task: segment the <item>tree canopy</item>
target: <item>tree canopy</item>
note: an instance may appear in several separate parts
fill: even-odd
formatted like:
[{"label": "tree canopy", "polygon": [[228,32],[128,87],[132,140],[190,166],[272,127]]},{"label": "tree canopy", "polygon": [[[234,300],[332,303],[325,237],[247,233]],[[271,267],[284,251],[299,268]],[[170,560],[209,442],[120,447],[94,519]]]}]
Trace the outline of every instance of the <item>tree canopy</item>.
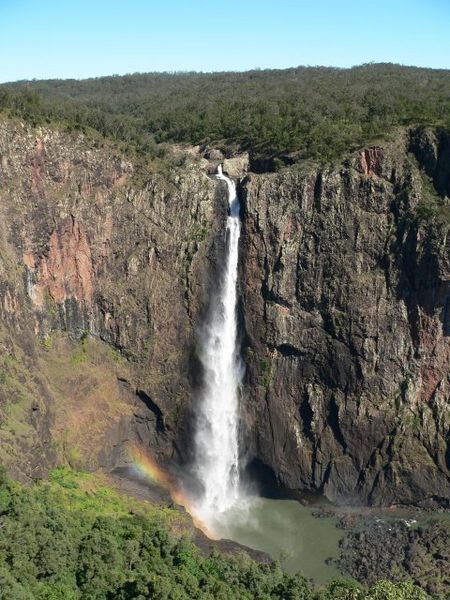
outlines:
[{"label": "tree canopy", "polygon": [[335,581],[320,590],[315,590],[310,582],[300,575],[289,575],[276,564],[259,564],[246,555],[226,556],[214,551],[207,555],[202,554],[191,541],[185,517],[175,509],[160,508],[120,495],[99,483],[99,477],[60,468],[52,472],[49,480],[27,488],[11,481],[0,472],[0,597],[4,600],[146,599],[165,600],[290,600],[426,600],[429,596],[411,583],[380,582],[368,590],[352,581]]}]

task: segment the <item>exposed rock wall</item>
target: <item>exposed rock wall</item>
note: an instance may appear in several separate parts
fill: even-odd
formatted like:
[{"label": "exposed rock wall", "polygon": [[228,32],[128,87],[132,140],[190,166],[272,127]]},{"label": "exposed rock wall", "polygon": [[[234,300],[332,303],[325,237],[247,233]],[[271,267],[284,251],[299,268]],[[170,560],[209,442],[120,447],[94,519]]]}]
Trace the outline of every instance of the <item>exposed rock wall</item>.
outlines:
[{"label": "exposed rock wall", "polygon": [[[3,119],[0,123],[0,219],[4,228],[0,303],[2,324],[14,341],[22,330],[30,332],[38,351],[56,331],[67,332],[75,341],[90,335],[114,347],[130,360],[131,368],[122,387],[125,398],[134,392],[142,410],[129,402],[129,417],[109,424],[111,443],[116,446],[139,430],[143,441],[153,444],[167,458],[177,454],[180,445],[188,448],[190,399],[195,385],[195,332],[209,299],[210,284],[223,238],[220,233],[226,213],[226,201],[220,201],[221,188],[200,168],[201,162],[188,156],[183,165],[164,172],[127,161],[110,147],[93,143],[82,136],[53,129],[35,129]],[[113,466],[113,460],[103,449],[100,462]],[[138,418],[151,425],[147,433],[136,425]],[[10,399],[0,389],[0,403],[6,406]],[[155,414],[161,414],[159,432],[154,431]],[[88,464],[95,465],[95,457]]]},{"label": "exposed rock wall", "polygon": [[[424,165],[420,151],[415,161],[408,153],[410,138],[401,134],[394,144],[364,150],[336,168],[320,170],[313,168],[267,175],[250,175],[243,184],[244,212],[242,290],[247,342],[247,384],[245,401],[250,454],[270,468],[283,486],[323,492],[330,500],[349,503],[448,503],[450,497],[448,436],[449,432],[450,366],[449,307],[450,297],[449,207],[441,215],[420,220],[420,206],[434,200],[420,170]],[[438,157],[435,163],[444,164],[444,157]],[[445,175],[448,186],[450,168]]]}]

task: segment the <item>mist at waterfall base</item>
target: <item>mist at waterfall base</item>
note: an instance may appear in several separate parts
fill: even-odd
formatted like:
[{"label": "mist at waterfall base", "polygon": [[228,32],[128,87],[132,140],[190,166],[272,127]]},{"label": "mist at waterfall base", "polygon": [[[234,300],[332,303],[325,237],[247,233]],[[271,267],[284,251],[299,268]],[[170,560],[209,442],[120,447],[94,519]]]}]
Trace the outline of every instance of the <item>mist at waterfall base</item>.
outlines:
[{"label": "mist at waterfall base", "polygon": [[270,499],[247,495],[243,503],[238,502],[223,514],[214,531],[210,530],[202,520],[195,505],[195,499],[185,488],[182,479],[159,466],[146,450],[135,444],[129,444],[128,449],[130,463],[129,476],[142,480],[148,485],[162,488],[169,493],[175,504],[183,506],[193,519],[195,526],[211,539],[228,539],[270,555],[273,560],[278,560],[287,571],[294,573],[298,571],[321,584],[340,575],[338,569],[326,559],[338,557],[341,532],[336,527],[336,518],[326,517],[318,519],[313,516],[313,508],[305,506],[294,500],[278,499]]}]

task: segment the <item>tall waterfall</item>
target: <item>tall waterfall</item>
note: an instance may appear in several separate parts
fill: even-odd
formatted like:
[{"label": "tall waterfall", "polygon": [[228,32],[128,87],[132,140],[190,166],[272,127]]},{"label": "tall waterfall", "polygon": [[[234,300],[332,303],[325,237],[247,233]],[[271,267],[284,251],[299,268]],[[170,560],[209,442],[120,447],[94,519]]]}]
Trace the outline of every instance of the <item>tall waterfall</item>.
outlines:
[{"label": "tall waterfall", "polygon": [[207,524],[212,525],[221,515],[235,504],[239,493],[238,439],[238,390],[242,377],[242,367],[237,346],[236,290],[238,267],[238,251],[240,232],[240,206],[234,182],[222,173],[222,167],[219,165],[217,178],[226,182],[228,189],[229,213],[226,225],[227,240],[226,253],[226,260],[217,299],[205,328],[201,353],[201,360],[205,371],[203,393],[200,404],[196,435],[196,469],[198,478],[203,488],[202,495],[197,506],[198,513]]}]

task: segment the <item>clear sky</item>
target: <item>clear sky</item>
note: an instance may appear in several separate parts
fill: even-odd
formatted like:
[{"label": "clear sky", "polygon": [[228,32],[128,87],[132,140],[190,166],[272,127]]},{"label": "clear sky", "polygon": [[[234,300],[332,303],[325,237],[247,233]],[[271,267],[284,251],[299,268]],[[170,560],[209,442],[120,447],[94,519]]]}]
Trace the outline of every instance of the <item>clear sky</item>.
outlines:
[{"label": "clear sky", "polygon": [[202,70],[243,70],[253,68],[279,68],[301,65],[351,66],[365,62],[393,62],[439,68],[450,68],[450,0],[219,0],[53,0],[0,0],[0,82],[36,78],[80,78],[112,74],[152,71]]}]

